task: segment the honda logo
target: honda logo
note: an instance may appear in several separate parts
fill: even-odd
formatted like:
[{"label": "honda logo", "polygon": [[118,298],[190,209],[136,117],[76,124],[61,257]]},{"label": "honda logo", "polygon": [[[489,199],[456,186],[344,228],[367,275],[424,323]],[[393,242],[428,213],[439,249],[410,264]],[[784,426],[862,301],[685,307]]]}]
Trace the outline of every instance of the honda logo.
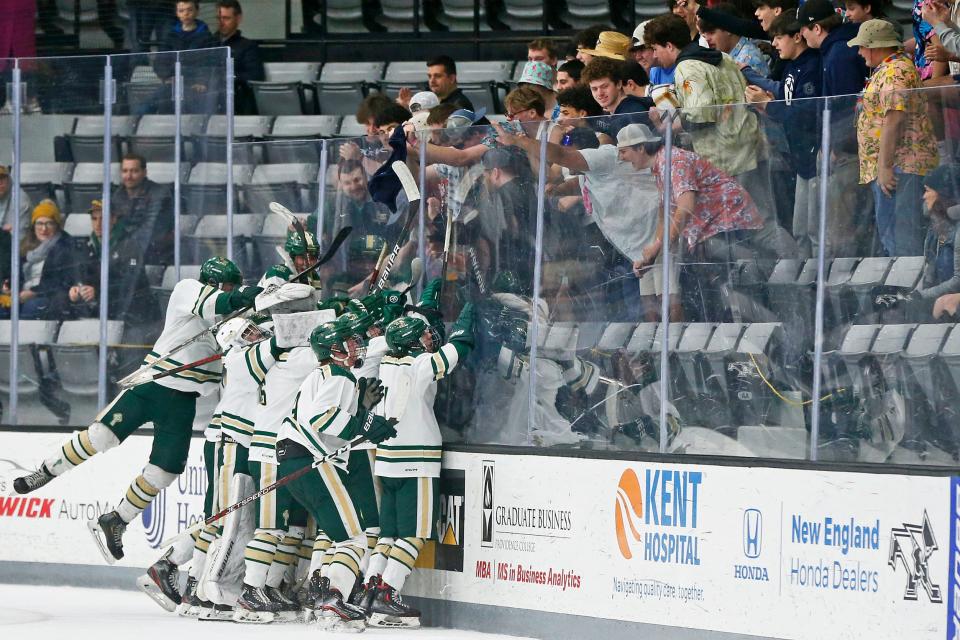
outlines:
[{"label": "honda logo", "polygon": [[743,553],[748,558],[759,558],[762,548],[762,513],[757,509],[752,508],[744,511],[743,524]]}]

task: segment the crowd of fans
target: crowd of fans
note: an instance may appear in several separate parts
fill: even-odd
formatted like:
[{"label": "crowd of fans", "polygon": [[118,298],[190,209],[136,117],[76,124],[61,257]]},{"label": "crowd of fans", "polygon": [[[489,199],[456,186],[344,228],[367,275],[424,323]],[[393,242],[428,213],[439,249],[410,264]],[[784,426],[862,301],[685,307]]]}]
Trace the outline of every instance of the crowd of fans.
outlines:
[{"label": "crowd of fans", "polygon": [[[354,227],[348,246],[323,272],[327,292],[359,295],[384,248],[397,241],[409,206],[389,166],[398,159],[424,178],[425,227],[402,239],[398,273],[418,254],[424,256],[427,279],[444,273],[445,241],[452,236],[445,305],[452,308],[489,291],[527,301],[512,308],[524,320],[638,323],[664,320],[695,323],[778,322],[798,329],[785,353],[797,357],[812,349],[812,323],[784,316],[763,287],[780,263],[793,260],[923,256],[924,270],[916,285],[897,294],[908,322],[951,316],[960,304],[960,263],[956,259],[960,196],[960,167],[956,163],[956,104],[948,88],[960,81],[960,31],[954,21],[957,8],[939,0],[918,1],[911,30],[887,18],[884,1],[850,0],[838,7],[829,0],[738,0],[700,5],[690,0],[671,0],[664,14],[639,24],[630,36],[600,24],[577,34],[569,44],[539,37],[528,44],[523,70],[502,100],[502,116],[477,109],[458,86],[456,61],[442,53],[424,61],[424,86],[400,89],[396,95],[372,91],[357,107],[356,120],[367,129],[362,138],[331,140],[323,208],[314,200],[305,223],[326,243],[344,226]],[[65,319],[97,316],[101,224],[111,228],[110,316],[144,325],[158,314],[143,268],[172,263],[171,190],[148,180],[146,160],[127,154],[107,222],[92,202],[93,232],[89,239],[68,242],[56,204],[44,201],[13,212],[9,176],[0,169],[0,209],[4,231],[21,226],[21,318]],[[195,1],[176,2],[179,21],[163,40],[168,48],[187,48],[221,42],[237,48],[237,114],[254,112],[256,104],[241,97],[263,72],[255,44],[239,35],[241,9],[235,0],[219,2],[220,35],[196,21]],[[876,322],[886,308],[863,304],[833,323],[838,327]],[[542,443],[575,443],[568,420],[552,435],[540,435]],[[826,235],[820,240],[821,202],[826,202]],[[516,352],[530,347],[523,335],[513,338]],[[502,323],[491,335],[508,342]],[[576,377],[565,362],[561,379]],[[202,100],[202,80],[192,88]],[[827,128],[830,148],[820,148]],[[797,313],[812,319],[812,306]],[[662,267],[671,255],[668,278]],[[529,301],[539,291],[539,308]]]}]

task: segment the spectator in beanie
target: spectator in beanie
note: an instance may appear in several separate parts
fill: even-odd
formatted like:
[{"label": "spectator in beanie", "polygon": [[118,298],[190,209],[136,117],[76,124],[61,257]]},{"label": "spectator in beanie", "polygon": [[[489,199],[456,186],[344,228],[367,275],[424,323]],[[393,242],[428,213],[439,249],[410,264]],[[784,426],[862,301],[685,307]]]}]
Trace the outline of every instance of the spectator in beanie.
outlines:
[{"label": "spectator in beanie", "polygon": [[518,82],[518,87],[527,87],[538,93],[543,100],[545,107],[545,113],[550,112],[550,120],[555,120],[557,114],[556,95],[554,89],[556,81],[556,69],[545,62],[535,61],[526,62]]}]

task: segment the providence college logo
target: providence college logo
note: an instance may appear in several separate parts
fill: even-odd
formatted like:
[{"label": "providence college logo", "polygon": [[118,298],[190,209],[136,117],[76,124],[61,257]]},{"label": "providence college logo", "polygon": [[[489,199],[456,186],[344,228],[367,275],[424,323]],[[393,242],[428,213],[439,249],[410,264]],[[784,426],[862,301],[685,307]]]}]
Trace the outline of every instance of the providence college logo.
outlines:
[{"label": "providence college logo", "polygon": [[930,602],[935,603],[943,603],[942,591],[939,585],[934,584],[929,572],[931,556],[938,547],[926,510],[924,509],[922,525],[903,523],[903,527],[891,529],[891,539],[888,563],[894,571],[898,572],[898,564],[903,567],[907,577],[903,600],[918,601],[920,587],[925,591]]},{"label": "providence college logo", "polygon": [[482,481],[481,529],[481,547],[493,547],[493,526],[494,504],[494,461],[483,460]]}]

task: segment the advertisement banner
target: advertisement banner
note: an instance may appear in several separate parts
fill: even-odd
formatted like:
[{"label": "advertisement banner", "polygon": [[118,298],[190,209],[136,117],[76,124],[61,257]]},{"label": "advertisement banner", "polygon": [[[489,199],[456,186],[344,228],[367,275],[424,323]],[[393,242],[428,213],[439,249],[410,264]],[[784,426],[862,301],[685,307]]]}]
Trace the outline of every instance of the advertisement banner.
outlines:
[{"label": "advertisement banner", "polygon": [[463,572],[419,571],[408,581],[410,595],[636,622],[786,638],[946,638],[948,565],[954,538],[950,525],[954,512],[949,478],[573,459],[448,453],[444,459],[445,468],[463,470],[466,481],[464,495]]},{"label": "advertisement banner", "polygon": [[[103,565],[104,561],[86,528],[86,522],[114,509],[148,460],[152,439],[149,435],[133,435],[117,448],[96,456],[35,492],[22,496],[14,494],[12,484],[14,478],[36,468],[48,454],[68,438],[65,434],[0,432],[0,560]],[[186,470],[175,482],[161,492],[141,516],[129,524],[124,539],[124,557],[117,566],[150,566],[160,555],[159,542],[188,527],[203,516],[203,500],[207,482],[203,458],[203,439],[193,438]]]}]

